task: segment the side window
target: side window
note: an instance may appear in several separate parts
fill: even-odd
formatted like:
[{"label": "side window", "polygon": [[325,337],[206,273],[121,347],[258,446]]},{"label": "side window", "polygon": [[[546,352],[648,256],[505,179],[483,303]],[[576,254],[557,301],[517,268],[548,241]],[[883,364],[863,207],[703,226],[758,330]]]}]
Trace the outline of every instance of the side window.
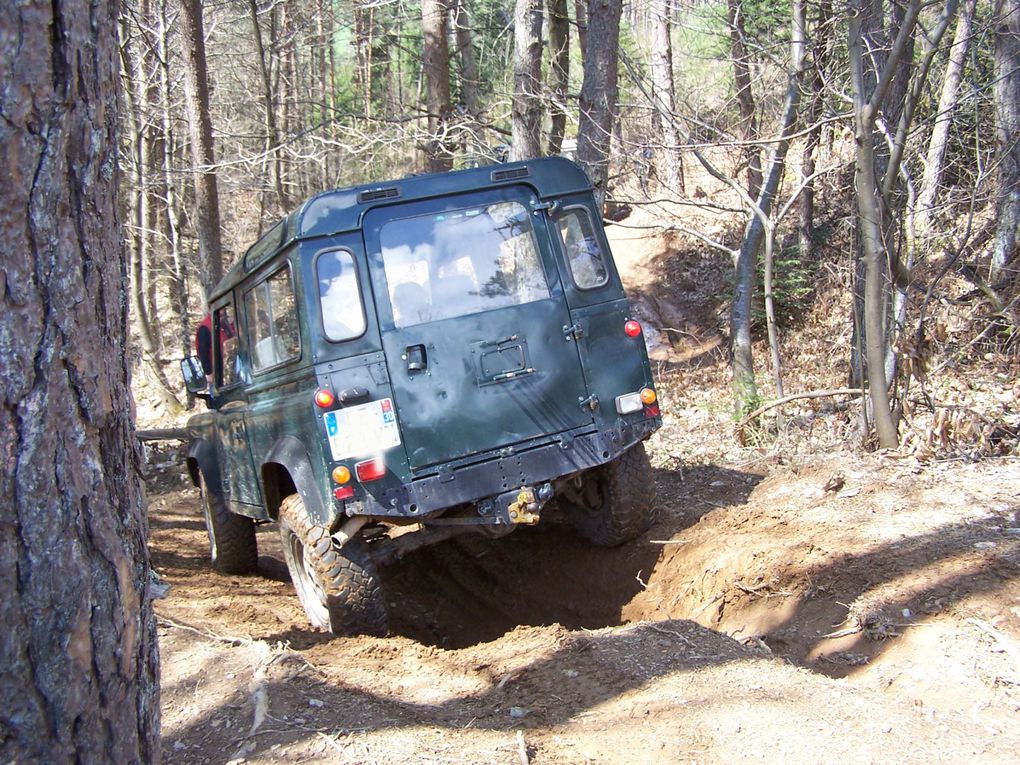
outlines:
[{"label": "side window", "polygon": [[245,294],[245,308],[248,327],[253,370],[257,371],[271,367],[297,357],[300,353],[300,339],[291,274],[288,266],[278,271]]},{"label": "side window", "polygon": [[217,387],[229,387],[239,381],[238,355],[238,341],[233,306],[228,304],[216,310],[214,317],[214,333],[219,340],[214,345]]},{"label": "side window", "polygon": [[571,275],[577,287],[583,290],[595,289],[606,284],[608,280],[608,271],[602,249],[587,210],[583,208],[568,208],[557,219],[557,226]]},{"label": "side window", "polygon": [[367,328],[355,263],[351,254],[343,250],[323,252],[317,259],[316,266],[321,312],[324,332],[328,339],[335,342],[353,339],[363,334]]}]

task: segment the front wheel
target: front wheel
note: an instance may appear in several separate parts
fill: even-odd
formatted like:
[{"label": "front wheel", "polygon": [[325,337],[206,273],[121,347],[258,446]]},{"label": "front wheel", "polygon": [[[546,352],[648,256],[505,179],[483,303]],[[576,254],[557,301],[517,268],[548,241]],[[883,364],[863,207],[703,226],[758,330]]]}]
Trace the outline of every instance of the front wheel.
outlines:
[{"label": "front wheel", "polygon": [[330,535],[327,529],[310,522],[299,494],[289,495],[282,503],[278,519],[284,555],[296,592],[312,625],[338,635],[368,634],[385,635],[387,631],[387,615],[377,572],[364,543],[360,538],[353,538],[341,547]]},{"label": "front wheel", "polygon": [[583,538],[598,546],[613,547],[635,539],[646,531],[652,523],[655,500],[655,486],[650,464],[642,442],[638,443],[612,461],[585,474],[578,491],[567,497],[567,511],[572,525]]},{"label": "front wheel", "polygon": [[214,568],[221,572],[231,574],[246,574],[254,572],[257,567],[257,545],[254,521],[250,518],[232,513],[226,507],[222,498],[210,491],[204,476],[200,473],[199,486],[202,500],[203,514],[210,546],[210,557]]}]

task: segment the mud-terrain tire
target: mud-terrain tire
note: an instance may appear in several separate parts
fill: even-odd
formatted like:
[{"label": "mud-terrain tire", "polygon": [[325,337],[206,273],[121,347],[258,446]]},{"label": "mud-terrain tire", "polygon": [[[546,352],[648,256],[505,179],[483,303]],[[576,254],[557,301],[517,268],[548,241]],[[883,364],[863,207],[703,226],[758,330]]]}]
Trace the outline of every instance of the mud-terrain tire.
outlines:
[{"label": "mud-terrain tire", "polygon": [[256,571],[258,555],[254,519],[232,513],[226,507],[223,499],[210,490],[201,471],[199,485],[202,503],[202,507],[210,548],[210,559],[215,570],[228,574],[248,574]]},{"label": "mud-terrain tire", "polygon": [[299,494],[292,494],[282,501],[278,519],[284,555],[296,592],[312,625],[338,635],[368,634],[381,636],[387,634],[387,614],[376,568],[362,539],[355,537],[341,547],[331,538],[328,529],[310,522]]},{"label": "mud-terrain tire", "polygon": [[584,496],[588,498],[588,502],[568,504],[568,517],[579,535],[593,544],[604,547],[614,547],[639,537],[649,528],[654,519],[655,493],[654,477],[643,443],[638,443],[611,462],[590,472],[583,480],[591,483],[585,487]]}]

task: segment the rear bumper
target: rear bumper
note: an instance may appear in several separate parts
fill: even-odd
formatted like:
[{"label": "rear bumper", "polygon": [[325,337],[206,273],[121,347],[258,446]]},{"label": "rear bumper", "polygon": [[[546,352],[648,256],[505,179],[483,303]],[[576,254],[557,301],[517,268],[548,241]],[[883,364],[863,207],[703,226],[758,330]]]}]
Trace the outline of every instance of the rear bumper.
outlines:
[{"label": "rear bumper", "polygon": [[440,510],[494,496],[522,486],[551,480],[610,462],[630,447],[646,438],[661,426],[661,417],[653,417],[611,430],[572,436],[563,436],[552,442],[444,471],[440,470],[438,474],[414,480],[408,485],[390,488],[377,495],[346,503],[345,512],[348,516],[364,515],[409,518],[422,518]]}]

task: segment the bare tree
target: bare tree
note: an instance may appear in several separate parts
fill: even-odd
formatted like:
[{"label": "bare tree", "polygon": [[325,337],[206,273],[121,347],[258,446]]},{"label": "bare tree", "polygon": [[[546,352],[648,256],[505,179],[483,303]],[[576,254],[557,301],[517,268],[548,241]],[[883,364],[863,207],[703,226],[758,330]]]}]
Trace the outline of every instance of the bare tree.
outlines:
[{"label": "bare tree", "polygon": [[588,7],[586,35],[583,63],[584,76],[579,99],[578,160],[586,169],[599,199],[603,200],[607,191],[609,156],[613,127],[617,115],[618,97],[619,28],[623,0],[591,0]]},{"label": "bare tree", "polygon": [[0,13],[0,39],[20,41],[0,46],[0,148],[7,178],[0,186],[4,247],[0,249],[0,292],[4,301],[4,320],[0,324],[3,371],[0,375],[0,429],[3,444],[0,477],[0,618],[5,630],[0,646],[0,761],[24,763],[135,763],[159,761],[159,700],[156,625],[147,588],[149,573],[144,506],[134,439],[127,355],[126,273],[117,200],[117,15],[115,3],[66,4],[7,2]]},{"label": "bare tree", "polygon": [[996,0],[995,38],[994,51],[997,153],[999,165],[998,219],[991,269],[991,278],[996,279],[1010,263],[1017,245],[1017,235],[1020,224],[1020,0]]},{"label": "bare tree", "polygon": [[551,156],[561,153],[568,112],[567,103],[569,80],[570,48],[569,37],[569,21],[567,0],[548,0],[548,19],[550,60],[548,77],[549,81],[551,122],[548,143],[548,152]]},{"label": "bare tree", "polygon": [[772,292],[772,279],[775,227],[772,217],[772,209],[785,169],[785,160],[796,123],[799,108],[806,36],[804,0],[792,0],[791,62],[780,134],[770,154],[767,175],[755,201],[748,198],[752,211],[736,261],[734,297],[731,312],[732,361],[735,413],[741,418],[756,406],[756,392],[751,343],[751,295],[754,287],[757,258],[764,241],[765,247],[765,291],[766,317],[778,398],[784,397]]},{"label": "bare tree", "polygon": [[257,0],[249,0],[249,10],[256,49],[256,56],[261,77],[262,94],[266,131],[265,153],[273,159],[273,178],[278,208],[281,212],[289,209],[290,203],[284,188],[282,162],[280,154],[281,149],[280,134],[277,126],[275,98],[265,49],[260,21]]},{"label": "bare tree", "polygon": [[[907,279],[892,240],[893,222],[897,211],[894,193],[915,108],[921,97],[930,65],[943,35],[956,11],[957,0],[947,0],[934,30],[927,34],[929,47],[916,67],[904,64],[913,48],[913,40],[923,0],[909,0],[897,18],[896,34],[873,78],[867,75],[868,61],[876,61],[873,51],[881,49],[881,43],[869,35],[881,25],[876,15],[881,13],[881,4],[872,4],[865,0],[855,0],[849,27],[849,48],[857,148],[855,167],[858,225],[864,271],[864,344],[870,402],[879,446],[894,449],[898,444],[897,428],[892,412],[889,393],[891,379],[889,359],[895,360],[890,336],[895,324],[890,319],[890,286],[894,281],[901,284]],[[880,158],[875,148],[881,116],[886,118],[887,144],[891,146],[887,158]]]},{"label": "bare tree", "polygon": [[428,129],[426,149],[426,167],[431,172],[440,172],[452,169],[452,154],[447,147],[450,116],[450,82],[447,25],[447,0],[422,0],[421,5],[423,32],[423,66],[426,85],[426,98]]},{"label": "bare tree", "polygon": [[521,160],[539,156],[541,152],[540,134],[542,110],[541,91],[542,38],[543,0],[516,0],[514,16],[514,88],[512,112],[512,127],[511,160]]},{"label": "bare tree", "polygon": [[754,142],[757,138],[758,130],[758,121],[752,83],[750,57],[746,47],[745,12],[740,0],[727,0],[727,17],[730,37],[731,57],[734,68],[734,78],[736,89],[736,97],[740,118],[740,137],[745,143],[744,151],[747,168],[747,183],[748,195],[752,198],[757,197],[762,182],[761,155],[760,147]]},{"label": "bare tree", "polygon": [[215,157],[209,103],[209,91],[205,49],[204,27],[201,0],[180,0],[180,32],[181,54],[184,65],[185,103],[189,127],[189,137],[196,208],[196,229],[199,245],[199,268],[202,285],[207,296],[222,277],[223,267],[217,180],[215,169]]},{"label": "bare tree", "polygon": [[676,121],[674,90],[672,43],[668,5],[664,2],[659,4],[652,14],[652,58],[651,71],[652,93],[655,108],[654,119],[657,129],[660,146],[658,161],[658,178],[674,193],[684,193],[684,182],[680,136]]}]

